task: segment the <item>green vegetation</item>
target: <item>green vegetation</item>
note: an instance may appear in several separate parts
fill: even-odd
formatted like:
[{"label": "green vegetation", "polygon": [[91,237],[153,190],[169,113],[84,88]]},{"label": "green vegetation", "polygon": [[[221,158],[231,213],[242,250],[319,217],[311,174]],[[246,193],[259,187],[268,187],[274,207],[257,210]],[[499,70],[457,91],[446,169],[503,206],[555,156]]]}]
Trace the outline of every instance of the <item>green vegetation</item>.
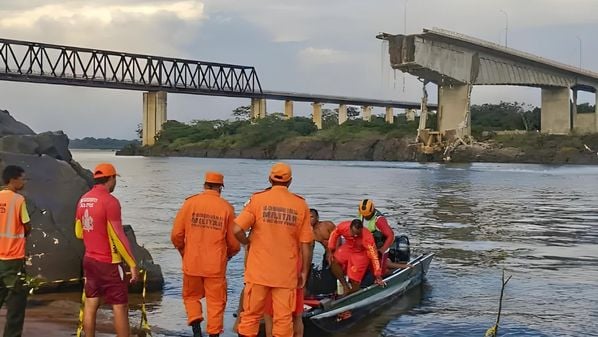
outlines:
[{"label": "green vegetation", "polygon": [[418,124],[418,120],[407,122],[404,115],[399,115],[395,120],[395,124],[387,124],[383,117],[373,116],[371,122],[366,122],[358,118],[359,111],[355,109],[348,109],[349,120],[338,126],[338,111],[323,109],[323,130],[318,130],[311,118],[301,117],[296,117],[288,119],[281,113],[269,114],[266,118],[249,121],[249,107],[239,107],[233,111],[234,120],[196,120],[186,123],[170,120],[163,125],[163,129],[158,136],[155,147],[172,150],[196,147],[217,149],[232,148],[244,149],[254,147],[260,147],[264,149],[272,149],[283,140],[299,137],[311,137],[317,140],[342,142],[361,138],[378,137],[390,137],[415,136]]},{"label": "green vegetation", "polygon": [[540,129],[540,109],[532,106],[516,102],[501,102],[497,104],[472,105],[470,109],[471,113],[472,129],[472,134],[477,137],[484,131],[521,130],[532,131]]},{"label": "green vegetation", "polygon": [[82,139],[73,139],[69,141],[69,148],[74,149],[120,149],[126,146],[133,144],[139,144],[139,141],[135,140],[127,140],[107,138],[100,138],[86,137]]},{"label": "green vegetation", "polygon": [[[148,153],[155,155],[179,153],[217,156],[221,154],[237,155],[241,152],[253,154],[271,154],[282,144],[287,150],[298,147],[308,151],[315,151],[325,145],[334,150],[336,145],[364,143],[359,140],[388,140],[405,138],[414,139],[419,125],[419,117],[407,122],[405,114],[396,115],[394,124],[387,124],[382,116],[373,116],[370,122],[362,121],[358,108],[348,107],[348,121],[338,126],[338,110],[322,109],[323,130],[318,130],[310,117],[296,117],[288,119],[282,113],[273,113],[262,119],[251,120],[250,107],[242,106],[233,110],[231,120],[196,120],[186,123],[170,120],[163,125],[163,129],[157,137],[155,145],[144,149],[140,152],[138,145],[132,144],[125,149],[127,153]],[[471,105],[472,135],[479,140],[492,140],[505,146],[528,149],[562,142],[561,138],[552,138],[542,135],[496,135],[491,133],[483,136],[482,131],[522,130],[533,131],[540,129],[540,108],[515,102],[501,102],[497,104]],[[436,129],[437,119],[436,113],[429,113],[426,126],[431,129]],[[580,113],[594,111],[594,106],[584,104],[577,106]],[[570,140],[572,149],[581,146],[578,140]]]},{"label": "green vegetation", "polygon": [[[479,136],[484,131],[521,130],[532,131],[541,130],[540,108],[516,102],[501,102],[497,104],[472,105],[470,109],[471,113],[472,127],[472,133],[474,137]],[[595,110],[595,106],[588,103],[577,105],[577,113],[593,113]]]}]

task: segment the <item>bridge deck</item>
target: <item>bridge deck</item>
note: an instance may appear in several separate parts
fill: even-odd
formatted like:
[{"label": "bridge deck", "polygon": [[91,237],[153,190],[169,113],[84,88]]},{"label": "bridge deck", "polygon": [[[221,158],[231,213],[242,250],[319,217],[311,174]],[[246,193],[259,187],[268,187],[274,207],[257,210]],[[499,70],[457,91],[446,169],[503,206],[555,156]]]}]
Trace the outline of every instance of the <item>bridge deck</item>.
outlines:
[{"label": "bridge deck", "polygon": [[[263,91],[256,70],[251,66],[218,63],[104,50],[4,39],[0,39],[0,80],[90,87],[146,91],[163,91],[173,93],[232,97],[257,98],[368,106],[404,108],[420,108],[420,102],[409,102],[288,92]],[[433,110],[436,106],[429,105]]]}]

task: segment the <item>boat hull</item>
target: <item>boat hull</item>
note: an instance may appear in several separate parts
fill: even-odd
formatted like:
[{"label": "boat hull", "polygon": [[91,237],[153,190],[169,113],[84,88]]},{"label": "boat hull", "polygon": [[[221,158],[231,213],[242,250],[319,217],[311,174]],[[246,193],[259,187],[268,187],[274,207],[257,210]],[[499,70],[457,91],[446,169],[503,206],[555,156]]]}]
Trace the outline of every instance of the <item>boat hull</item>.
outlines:
[{"label": "boat hull", "polygon": [[410,261],[413,267],[395,272],[384,279],[387,285],[383,287],[372,285],[344,298],[322,305],[324,306],[304,313],[304,323],[307,330],[318,330],[330,333],[334,333],[346,330],[382,307],[394,303],[408,291],[422,283],[427,273],[434,254],[423,254]]}]

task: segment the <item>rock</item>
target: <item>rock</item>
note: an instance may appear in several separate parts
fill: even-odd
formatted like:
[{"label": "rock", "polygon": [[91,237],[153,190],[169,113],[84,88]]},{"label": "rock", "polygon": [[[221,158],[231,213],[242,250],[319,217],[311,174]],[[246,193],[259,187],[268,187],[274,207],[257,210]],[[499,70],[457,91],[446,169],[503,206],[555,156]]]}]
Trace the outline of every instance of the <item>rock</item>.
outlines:
[{"label": "rock", "polygon": [[[23,192],[31,218],[32,232],[27,241],[27,275],[38,277],[46,281],[37,291],[45,292],[75,287],[80,287],[82,274],[82,259],[84,248],[81,240],[76,239],[74,232],[74,220],[76,205],[81,195],[88,191],[93,184],[92,173],[73,160],[68,147],[68,138],[63,132],[48,132],[36,135],[28,127],[16,121],[5,111],[0,111],[0,170],[11,164],[23,167],[29,180]],[[150,253],[137,243],[133,230],[130,226],[125,226],[125,231],[130,241],[135,256],[139,264],[148,271],[148,291],[161,290],[164,282],[160,267],[154,263]],[[140,290],[140,284],[131,290]],[[8,128],[13,133],[5,133]]]},{"label": "rock", "polygon": [[282,141],[276,148],[275,153],[275,157],[278,159],[300,159],[323,160],[327,160],[334,159],[334,143],[322,140],[317,140],[299,137]]},{"label": "rock", "polygon": [[9,112],[4,110],[0,110],[0,137],[7,135],[34,135],[35,133],[34,131],[24,124],[15,120],[9,113]]},{"label": "rock", "polygon": [[48,155],[56,159],[62,160],[69,162],[73,159],[68,148],[69,141],[67,136],[61,131],[58,132],[47,132],[36,135],[10,135],[0,138],[0,151],[15,153],[30,154],[35,154],[39,155],[44,154]]}]

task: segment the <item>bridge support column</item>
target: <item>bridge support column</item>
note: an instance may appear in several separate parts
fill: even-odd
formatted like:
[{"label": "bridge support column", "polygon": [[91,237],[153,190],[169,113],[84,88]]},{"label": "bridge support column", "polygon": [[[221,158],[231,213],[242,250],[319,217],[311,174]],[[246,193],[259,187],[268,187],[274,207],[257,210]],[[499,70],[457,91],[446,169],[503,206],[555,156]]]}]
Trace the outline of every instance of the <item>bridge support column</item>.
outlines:
[{"label": "bridge support column", "polygon": [[562,134],[566,134],[570,133],[571,123],[570,88],[542,88],[541,111],[541,133]]},{"label": "bridge support column", "polygon": [[414,121],[415,119],[416,112],[415,109],[407,109],[405,110],[406,120],[409,121]]},{"label": "bridge support column", "polygon": [[151,145],[155,144],[155,139],[167,119],[167,93],[163,91],[156,92],[147,92],[143,93],[143,111],[142,134],[142,145]]},{"label": "bridge support column", "polygon": [[312,104],[312,119],[314,123],[317,127],[317,129],[322,129],[322,110],[321,108],[322,104],[320,103],[315,102],[313,103]]},{"label": "bridge support column", "polygon": [[372,107],[370,106],[362,106],[362,116],[363,120],[368,121],[368,122],[371,121]]},{"label": "bridge support column", "polygon": [[391,107],[386,107],[386,110],[385,121],[390,124],[394,124],[394,115],[393,108]]},{"label": "bridge support column", "polygon": [[340,126],[348,120],[347,109],[347,105],[345,104],[340,104],[339,107],[338,118],[338,122]]},{"label": "bridge support column", "polygon": [[469,112],[470,106],[470,99],[471,85],[466,84],[462,85],[443,85],[438,87],[438,110],[437,119],[438,130],[442,135],[448,130],[455,130],[457,136],[462,137],[471,135],[471,117]]},{"label": "bridge support column", "polygon": [[251,119],[254,121],[258,119],[264,118],[266,115],[266,99],[258,98],[252,98],[251,101]]},{"label": "bridge support column", "polygon": [[260,105],[259,101],[260,99],[255,98],[251,98],[251,104],[250,108],[251,114],[251,120],[253,121],[259,119],[259,109]]},{"label": "bridge support column", "polygon": [[293,118],[293,101],[289,100],[285,100],[284,111],[286,118],[291,119],[289,118]]}]

